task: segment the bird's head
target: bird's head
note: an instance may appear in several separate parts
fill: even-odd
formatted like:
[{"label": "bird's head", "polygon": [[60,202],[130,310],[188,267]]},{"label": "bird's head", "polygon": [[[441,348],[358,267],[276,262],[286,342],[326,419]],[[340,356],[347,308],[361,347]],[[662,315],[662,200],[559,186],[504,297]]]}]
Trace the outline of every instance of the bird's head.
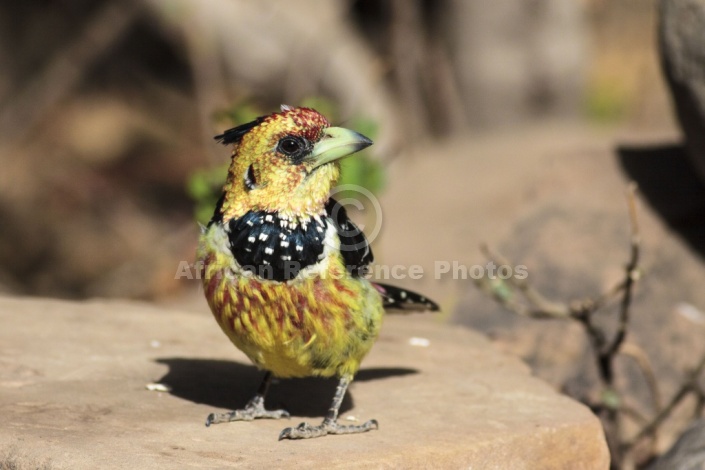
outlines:
[{"label": "bird's head", "polygon": [[221,210],[224,219],[238,218],[250,210],[261,210],[278,213],[289,218],[306,217],[321,214],[339,175],[339,159],[371,145],[372,141],[356,132],[338,127],[331,127],[326,118],[313,109],[282,106],[281,112],[262,117],[224,132],[215,138],[223,143],[235,145],[227,181],[224,190],[225,194]]}]

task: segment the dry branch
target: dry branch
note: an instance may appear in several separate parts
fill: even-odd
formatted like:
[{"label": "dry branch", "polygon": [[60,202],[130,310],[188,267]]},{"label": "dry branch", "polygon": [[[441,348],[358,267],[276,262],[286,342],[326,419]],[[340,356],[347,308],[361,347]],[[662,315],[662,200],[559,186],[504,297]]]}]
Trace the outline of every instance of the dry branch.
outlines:
[{"label": "dry branch", "polygon": [[[601,419],[612,457],[612,468],[620,468],[637,445],[647,438],[651,439],[651,453],[655,445],[659,428],[685,398],[694,394],[696,400],[694,420],[702,416],[705,405],[705,390],[700,382],[705,366],[705,353],[698,362],[694,370],[689,374],[668,403],[662,407],[658,381],[650,362],[643,350],[634,344],[625,342],[629,329],[634,287],[641,277],[640,260],[640,235],[636,199],[636,184],[632,183],[627,188],[627,199],[630,228],[630,256],[625,266],[623,279],[605,292],[593,298],[563,302],[551,300],[542,294],[527,281],[514,278],[500,281],[482,277],[478,282],[479,287],[504,307],[522,316],[540,319],[571,319],[581,324],[590,343],[601,384],[602,391],[599,403],[586,403]],[[643,375],[652,398],[655,415],[648,419],[636,410],[627,406],[615,386],[614,367],[616,359],[621,353],[634,360]],[[610,334],[603,326],[595,323],[594,314],[619,298],[617,329]],[[623,438],[620,424],[623,418],[630,418],[642,424],[640,431],[628,441]],[[485,256],[493,262],[512,265],[510,261],[483,245],[481,249]]]}]

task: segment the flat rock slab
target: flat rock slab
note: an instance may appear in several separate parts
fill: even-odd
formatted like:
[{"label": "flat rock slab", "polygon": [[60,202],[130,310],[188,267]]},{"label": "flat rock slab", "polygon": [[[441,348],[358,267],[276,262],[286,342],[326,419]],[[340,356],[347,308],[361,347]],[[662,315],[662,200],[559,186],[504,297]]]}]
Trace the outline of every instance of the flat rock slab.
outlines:
[{"label": "flat rock slab", "polygon": [[[481,336],[464,328],[448,325],[435,315],[388,316],[380,338],[349,391],[342,407],[341,421],[351,423],[377,418],[381,429],[353,436],[331,436],[305,441],[276,441],[282,428],[307,420],[317,424],[327,409],[336,384],[330,379],[283,380],[273,385],[267,405],[285,407],[293,414],[290,420],[243,422],[204,427],[205,416],[212,411],[243,406],[257,387],[260,374],[225,338],[210,315],[169,310],[138,303],[98,301],[78,302],[0,297],[0,457],[20,468],[301,468],[344,468],[368,465],[374,468],[607,469],[609,457],[599,422],[585,407],[560,394],[530,374],[528,368],[513,357],[499,353]],[[150,382],[171,387],[171,392],[148,391]]]}]

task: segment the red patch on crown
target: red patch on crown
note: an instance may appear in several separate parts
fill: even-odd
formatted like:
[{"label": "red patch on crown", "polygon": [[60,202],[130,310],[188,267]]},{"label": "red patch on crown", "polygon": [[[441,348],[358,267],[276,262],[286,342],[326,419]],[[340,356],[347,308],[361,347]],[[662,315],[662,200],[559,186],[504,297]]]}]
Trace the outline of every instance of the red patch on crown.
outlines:
[{"label": "red patch on crown", "polygon": [[322,130],[330,126],[330,122],[321,114],[314,109],[301,107],[288,110],[275,114],[283,116],[290,117],[301,130],[301,135],[312,142],[316,142],[321,136]]}]

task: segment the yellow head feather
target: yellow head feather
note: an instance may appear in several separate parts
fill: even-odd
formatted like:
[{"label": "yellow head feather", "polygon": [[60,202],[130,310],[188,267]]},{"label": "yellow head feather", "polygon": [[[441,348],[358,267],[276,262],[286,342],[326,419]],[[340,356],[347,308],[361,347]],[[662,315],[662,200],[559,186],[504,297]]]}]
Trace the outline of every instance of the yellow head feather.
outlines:
[{"label": "yellow head feather", "polygon": [[322,137],[330,124],[321,114],[309,108],[293,108],[260,119],[258,123],[243,135],[236,146],[224,191],[223,215],[225,220],[242,216],[249,210],[261,210],[278,213],[283,216],[294,218],[321,214],[331,189],[339,177],[339,167],[336,161],[316,168],[315,161],[304,158]]}]

